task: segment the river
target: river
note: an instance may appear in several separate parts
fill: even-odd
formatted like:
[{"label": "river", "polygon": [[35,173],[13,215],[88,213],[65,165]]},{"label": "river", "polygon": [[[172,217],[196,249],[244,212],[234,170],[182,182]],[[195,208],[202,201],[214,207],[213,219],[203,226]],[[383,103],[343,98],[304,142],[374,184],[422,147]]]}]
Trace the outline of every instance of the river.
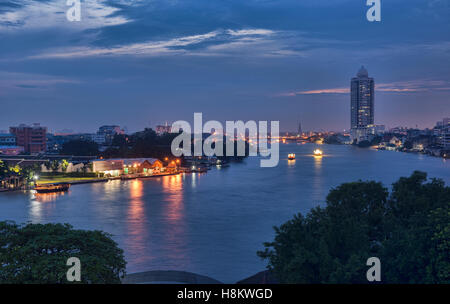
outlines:
[{"label": "river", "polygon": [[[183,270],[209,276],[225,283],[232,283],[245,278],[265,269],[265,263],[257,257],[256,251],[263,249],[262,243],[274,239],[273,226],[282,224],[298,212],[306,213],[313,207],[323,204],[329,189],[342,183],[361,179],[381,181],[387,186],[402,176],[408,176],[415,170],[425,171],[432,177],[442,178],[448,186],[450,182],[450,161],[422,155],[387,151],[380,151],[340,145],[320,145],[325,155],[321,158],[311,156],[315,144],[280,144],[280,164],[273,168],[259,168],[259,158],[250,157],[241,163],[233,163],[230,167],[219,169],[214,168],[206,174],[187,174],[146,179],[79,185],[74,185],[68,193],[37,195],[32,191],[0,193],[0,220],[13,220],[19,223],[30,221],[34,223],[69,223],[80,229],[97,229],[111,233],[125,253],[128,273],[152,270]],[[287,153],[296,153],[296,161],[287,161]]]}]

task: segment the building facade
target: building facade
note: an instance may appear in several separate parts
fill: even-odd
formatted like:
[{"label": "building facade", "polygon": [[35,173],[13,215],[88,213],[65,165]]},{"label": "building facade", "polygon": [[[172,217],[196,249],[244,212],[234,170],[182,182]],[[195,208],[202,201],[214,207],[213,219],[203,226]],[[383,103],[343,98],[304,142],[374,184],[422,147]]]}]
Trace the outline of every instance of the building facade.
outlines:
[{"label": "building facade", "polygon": [[45,152],[47,148],[46,143],[46,138],[47,128],[42,126],[36,123],[30,126],[22,124],[17,127],[10,127],[10,133],[16,137],[16,145],[24,147],[24,152],[34,154]]},{"label": "building facade", "polygon": [[14,146],[6,145],[4,146],[0,145],[0,155],[18,155],[23,153],[24,151],[24,147],[20,146]]},{"label": "building facade", "polygon": [[104,137],[105,143],[106,145],[110,145],[112,142],[115,135],[120,134],[125,134],[125,132],[119,127],[121,126],[113,125],[105,125],[100,127],[97,133],[98,136]]},{"label": "building facade", "polygon": [[165,125],[157,125],[155,130],[158,135],[162,135],[166,133],[170,133],[171,131],[171,125],[168,125],[167,121]]},{"label": "building facade", "polygon": [[375,83],[373,78],[369,77],[368,72],[364,67],[361,67],[356,76],[351,79],[351,125],[352,137],[358,141],[362,140],[366,140],[369,134],[368,127],[374,125],[374,97]]},{"label": "building facade", "polygon": [[8,133],[0,133],[0,146],[15,146],[16,144],[16,136],[12,134]]},{"label": "building facade", "polygon": [[446,150],[450,150],[450,118],[445,118],[441,121],[437,122],[437,123],[434,129],[434,134],[438,139],[438,143],[440,147]]}]

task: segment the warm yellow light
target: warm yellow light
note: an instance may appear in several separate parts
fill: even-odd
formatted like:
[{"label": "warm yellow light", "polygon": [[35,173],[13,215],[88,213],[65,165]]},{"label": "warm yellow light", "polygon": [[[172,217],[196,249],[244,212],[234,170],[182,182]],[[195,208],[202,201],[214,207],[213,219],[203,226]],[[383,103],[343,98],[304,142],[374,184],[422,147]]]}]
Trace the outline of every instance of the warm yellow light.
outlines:
[{"label": "warm yellow light", "polygon": [[315,156],[322,156],[323,153],[322,150],[318,149],[315,149],[313,152]]}]

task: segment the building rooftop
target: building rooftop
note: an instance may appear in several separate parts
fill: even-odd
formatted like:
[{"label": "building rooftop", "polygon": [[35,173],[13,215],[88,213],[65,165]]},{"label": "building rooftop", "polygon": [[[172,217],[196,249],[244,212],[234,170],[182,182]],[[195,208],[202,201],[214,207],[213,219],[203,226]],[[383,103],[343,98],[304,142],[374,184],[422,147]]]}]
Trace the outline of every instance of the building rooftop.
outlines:
[{"label": "building rooftop", "polygon": [[357,77],[362,78],[368,78],[368,73],[367,69],[363,66],[361,66],[361,67],[357,74]]},{"label": "building rooftop", "polygon": [[144,163],[142,162],[147,161],[151,164],[152,164],[159,159],[153,158],[116,158],[112,159],[96,159],[92,161],[123,161],[125,165],[131,165],[135,163]]}]

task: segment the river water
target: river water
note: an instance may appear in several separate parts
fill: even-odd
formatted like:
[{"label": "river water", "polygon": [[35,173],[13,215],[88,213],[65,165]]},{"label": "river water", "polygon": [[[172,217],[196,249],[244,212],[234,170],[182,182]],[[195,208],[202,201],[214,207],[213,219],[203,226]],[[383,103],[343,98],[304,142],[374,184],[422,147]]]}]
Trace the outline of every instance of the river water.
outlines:
[{"label": "river water", "polygon": [[[259,158],[250,157],[243,162],[220,169],[213,169],[206,174],[187,174],[146,179],[79,185],[74,185],[67,194],[36,194],[32,192],[0,193],[0,220],[13,220],[19,223],[30,221],[34,223],[46,223],[50,222],[69,223],[80,229],[97,229],[111,233],[125,253],[128,273],[152,270],[183,270],[209,276],[226,283],[232,283],[264,270],[266,264],[257,257],[256,251],[263,249],[262,243],[274,239],[273,226],[282,224],[298,212],[306,213],[313,207],[323,203],[329,189],[342,183],[361,179],[382,181],[387,187],[401,176],[408,176],[415,170],[425,171],[432,177],[442,178],[448,186],[450,182],[450,161],[422,155],[357,148],[352,146],[320,145],[325,154],[321,159],[310,155],[317,146],[313,144],[293,144],[280,144],[280,164],[273,168],[259,168]],[[296,153],[296,161],[287,161],[287,153]]]}]

